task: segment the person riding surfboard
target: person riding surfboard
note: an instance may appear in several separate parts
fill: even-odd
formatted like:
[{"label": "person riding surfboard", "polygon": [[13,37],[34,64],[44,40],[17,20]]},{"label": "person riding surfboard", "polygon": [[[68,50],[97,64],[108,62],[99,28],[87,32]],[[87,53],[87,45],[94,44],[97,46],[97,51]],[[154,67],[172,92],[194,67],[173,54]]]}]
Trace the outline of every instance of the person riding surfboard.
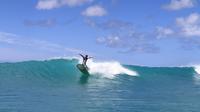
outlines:
[{"label": "person riding surfboard", "polygon": [[87,55],[78,54],[83,58],[83,60],[82,64],[77,64],[76,67],[86,76],[90,75],[89,74],[88,70],[89,72],[89,69],[86,64],[88,60],[89,59],[93,57],[90,57]]},{"label": "person riding surfboard", "polygon": [[87,60],[92,58],[94,57],[88,57],[90,56],[86,55],[85,56],[81,54],[79,54],[83,59],[83,60],[82,64],[86,67],[87,67],[86,62],[87,64]]}]

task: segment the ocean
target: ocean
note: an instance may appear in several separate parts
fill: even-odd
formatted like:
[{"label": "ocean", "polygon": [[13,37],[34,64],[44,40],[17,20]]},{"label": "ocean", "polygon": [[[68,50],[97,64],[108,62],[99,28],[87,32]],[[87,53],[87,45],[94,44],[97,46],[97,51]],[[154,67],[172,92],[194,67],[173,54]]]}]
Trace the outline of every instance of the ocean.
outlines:
[{"label": "ocean", "polygon": [[85,76],[76,68],[76,64],[81,62],[77,59],[48,59],[50,60],[38,61],[29,61],[10,63],[0,63],[0,112],[200,112],[200,75],[198,74],[200,71],[200,67],[196,66],[186,67],[151,67],[127,65],[123,65],[118,62],[113,61],[109,62],[101,62],[89,61],[88,64],[90,74],[89,78]]}]

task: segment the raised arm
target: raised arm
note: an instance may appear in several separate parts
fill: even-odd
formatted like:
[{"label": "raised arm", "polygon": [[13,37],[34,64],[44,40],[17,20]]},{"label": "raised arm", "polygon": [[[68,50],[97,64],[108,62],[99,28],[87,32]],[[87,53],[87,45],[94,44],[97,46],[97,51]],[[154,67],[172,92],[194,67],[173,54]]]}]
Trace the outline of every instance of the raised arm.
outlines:
[{"label": "raised arm", "polygon": [[84,58],[85,57],[81,54],[79,54],[80,56]]}]

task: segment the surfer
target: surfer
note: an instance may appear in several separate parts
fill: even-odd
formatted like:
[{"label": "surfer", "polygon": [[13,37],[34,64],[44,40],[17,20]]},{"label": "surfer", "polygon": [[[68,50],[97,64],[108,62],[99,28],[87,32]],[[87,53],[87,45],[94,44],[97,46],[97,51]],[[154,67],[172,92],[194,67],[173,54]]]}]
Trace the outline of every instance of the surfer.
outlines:
[{"label": "surfer", "polygon": [[88,59],[93,58],[88,56],[88,55],[83,56],[85,55],[79,54],[83,59],[82,65],[83,63],[84,66],[88,66],[86,64]]}]

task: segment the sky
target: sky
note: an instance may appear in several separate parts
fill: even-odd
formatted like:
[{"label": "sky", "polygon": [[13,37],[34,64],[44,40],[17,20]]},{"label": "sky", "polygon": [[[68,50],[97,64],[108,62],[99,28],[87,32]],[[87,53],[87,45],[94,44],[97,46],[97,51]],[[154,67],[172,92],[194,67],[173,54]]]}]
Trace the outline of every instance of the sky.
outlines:
[{"label": "sky", "polygon": [[54,57],[74,56],[78,56],[79,53],[88,54],[94,57],[94,60],[112,61],[115,60],[124,64],[153,66],[183,66],[195,64],[200,64],[200,0],[19,0],[1,0],[0,7],[0,62],[11,61],[33,60],[38,59],[46,59]]}]

